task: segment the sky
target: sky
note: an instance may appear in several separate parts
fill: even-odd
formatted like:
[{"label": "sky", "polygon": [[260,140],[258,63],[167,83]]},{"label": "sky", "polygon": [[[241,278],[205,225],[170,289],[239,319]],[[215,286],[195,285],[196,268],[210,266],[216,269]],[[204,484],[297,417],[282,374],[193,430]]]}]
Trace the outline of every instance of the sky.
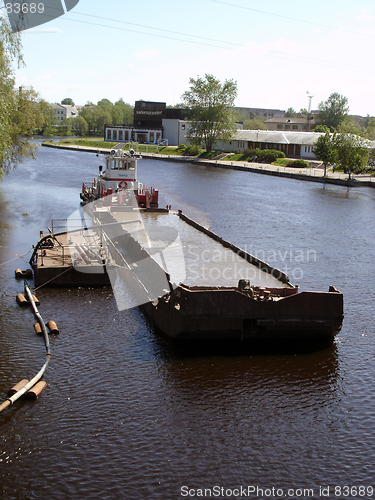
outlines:
[{"label": "sky", "polygon": [[76,104],[84,105],[89,101],[95,103],[104,98],[114,102],[121,98],[133,106],[136,100],[161,101],[171,105],[180,104],[182,95],[189,87],[189,79],[209,73],[222,81],[229,79],[237,81],[238,94],[235,106],[280,109],[293,108],[297,110],[308,107],[308,92],[312,97],[312,109],[317,109],[319,103],[326,100],[333,91],[347,97],[351,114],[375,116],[374,80],[375,76],[374,50],[375,46],[375,0],[341,1],[270,0],[263,2],[248,0],[191,0],[182,2],[178,0],[141,1],[113,0],[106,2],[95,0],[80,0],[74,8],[55,20],[22,32],[23,53],[26,67],[15,70],[17,86],[32,86],[48,102],[58,102],[70,96]]}]

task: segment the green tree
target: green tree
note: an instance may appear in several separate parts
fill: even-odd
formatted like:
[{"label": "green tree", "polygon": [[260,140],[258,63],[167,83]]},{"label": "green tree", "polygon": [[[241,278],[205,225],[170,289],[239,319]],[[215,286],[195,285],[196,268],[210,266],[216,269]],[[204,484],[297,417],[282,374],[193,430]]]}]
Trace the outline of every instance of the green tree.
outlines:
[{"label": "green tree", "polygon": [[299,117],[303,118],[307,118],[309,117],[309,113],[307,109],[305,108],[301,108],[298,114],[299,116]]},{"label": "green tree", "polygon": [[169,108],[180,109],[184,109],[184,103],[178,103],[174,105],[168,105],[165,107]]},{"label": "green tree", "polygon": [[125,102],[120,98],[114,105],[111,112],[113,124],[118,125],[133,125],[134,117],[134,111],[131,105]]},{"label": "green tree", "polygon": [[88,134],[91,135],[91,131],[93,131],[95,127],[94,110],[95,106],[91,103],[87,103],[80,111],[80,116],[84,118],[88,126]]},{"label": "green tree", "polygon": [[113,103],[107,99],[105,98],[98,101],[97,105],[104,109],[107,109],[109,111],[112,109],[113,105]]},{"label": "green tree", "polygon": [[287,117],[291,118],[292,117],[296,117],[297,113],[292,107],[291,107],[287,109],[285,113],[285,117]]},{"label": "green tree", "polygon": [[266,130],[266,126],[263,119],[258,116],[253,117],[255,118],[245,120],[244,124],[244,128],[247,130]]},{"label": "green tree", "polygon": [[319,137],[314,146],[313,152],[317,159],[323,163],[324,169],[324,176],[326,176],[327,167],[335,164],[337,160],[337,151],[335,143],[335,136],[330,134],[329,132],[326,132],[325,135]]},{"label": "green tree", "polygon": [[225,80],[223,84],[212,75],[205,73],[205,77],[189,78],[190,89],[182,95],[188,114],[188,118],[191,123],[188,138],[193,144],[203,144],[207,152],[210,151],[214,146],[218,140],[228,140],[232,137],[235,130],[235,122],[232,111],[237,93],[237,83],[232,80]]},{"label": "green tree", "polygon": [[366,138],[373,141],[375,140],[375,118],[371,118],[368,122],[368,124],[365,133]]},{"label": "green tree", "polygon": [[112,117],[107,105],[99,105],[87,104],[80,110],[80,116],[84,118],[88,126],[88,131],[89,135],[102,135],[104,132],[104,124],[112,124]]},{"label": "green tree", "polygon": [[368,142],[360,136],[352,134],[337,134],[334,141],[337,157],[337,161],[344,170],[349,176],[348,178],[350,181],[352,172],[356,170],[360,171],[368,164],[369,154]]},{"label": "green tree", "polygon": [[64,98],[61,102],[62,105],[70,105],[74,106],[75,103],[74,102],[72,99],[73,98]]},{"label": "green tree", "polygon": [[336,92],[333,92],[326,101],[320,102],[318,106],[319,112],[318,119],[320,124],[326,125],[330,127],[331,131],[337,130],[340,124],[344,121],[347,116],[349,111],[348,100],[345,96],[343,96]]},{"label": "green tree", "polygon": [[31,88],[15,88],[14,72],[12,66],[15,61],[20,67],[23,63],[19,33],[12,32],[5,18],[0,16],[0,174],[9,172],[11,166],[15,166],[26,157],[34,157],[36,146],[31,144],[25,136],[29,135],[42,128],[47,119],[48,113],[48,104],[40,98],[37,92]]},{"label": "green tree", "polygon": [[68,118],[66,121],[67,121],[68,128],[69,128],[73,131],[78,135],[82,136],[87,134],[88,130],[88,125],[85,119],[80,115],[77,116]]},{"label": "green tree", "polygon": [[337,132],[342,133],[361,135],[362,135],[361,128],[359,124],[355,121],[354,117],[348,116],[346,116],[340,123],[337,128]]},{"label": "green tree", "polygon": [[112,124],[112,117],[110,111],[101,106],[97,106],[94,113],[95,119],[95,132],[99,135],[103,135],[104,133],[104,129],[106,124]]},{"label": "green tree", "polygon": [[316,125],[312,131],[315,132],[326,133],[328,132],[329,134],[330,130],[328,126],[324,125],[318,124],[320,125]]}]

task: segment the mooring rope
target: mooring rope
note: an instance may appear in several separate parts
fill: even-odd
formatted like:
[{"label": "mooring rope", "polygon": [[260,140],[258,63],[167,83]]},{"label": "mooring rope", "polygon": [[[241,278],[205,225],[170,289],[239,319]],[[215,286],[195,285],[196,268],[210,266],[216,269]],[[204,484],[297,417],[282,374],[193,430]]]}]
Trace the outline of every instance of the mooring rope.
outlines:
[{"label": "mooring rope", "polygon": [[29,254],[32,250],[31,248],[29,251],[21,255],[15,254],[17,256],[12,259],[2,263],[0,263],[0,267],[1,266],[5,265],[13,261],[18,259],[19,258],[24,259],[22,258]]},{"label": "mooring rope", "polygon": [[36,291],[43,287],[44,286],[56,279],[65,273],[69,271],[75,267],[73,266],[71,266],[69,267],[61,273],[54,277],[48,281],[44,283],[38,287],[33,290]]}]

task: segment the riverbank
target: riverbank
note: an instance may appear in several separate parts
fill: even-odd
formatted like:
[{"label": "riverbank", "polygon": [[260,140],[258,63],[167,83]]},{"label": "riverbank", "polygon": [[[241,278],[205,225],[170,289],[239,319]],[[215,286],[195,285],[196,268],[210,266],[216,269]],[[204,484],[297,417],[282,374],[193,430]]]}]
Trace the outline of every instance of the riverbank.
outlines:
[{"label": "riverbank", "polygon": [[[368,175],[357,175],[352,179],[348,181],[348,175],[341,172],[334,172],[330,171],[326,177],[322,168],[300,168],[282,167],[269,164],[236,161],[214,160],[207,160],[189,156],[169,155],[164,155],[160,153],[146,153],[142,152],[142,157],[168,161],[183,162],[236,170],[246,171],[254,173],[295,179],[305,181],[339,185],[350,187],[370,187],[375,188],[375,177]],[[101,148],[85,146],[51,144],[42,142],[42,146],[59,149],[108,154],[110,148]]]}]

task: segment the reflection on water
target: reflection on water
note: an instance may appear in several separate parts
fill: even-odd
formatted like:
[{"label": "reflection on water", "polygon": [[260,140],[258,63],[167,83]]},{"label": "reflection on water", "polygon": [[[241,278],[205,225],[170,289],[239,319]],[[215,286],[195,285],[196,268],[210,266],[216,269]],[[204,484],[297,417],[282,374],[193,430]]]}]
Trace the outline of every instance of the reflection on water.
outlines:
[{"label": "reflection on water", "polygon": [[[44,320],[54,319],[62,333],[51,337],[52,360],[45,376],[48,386],[37,402],[19,402],[0,416],[0,483],[4,499],[126,498],[162,500],[181,497],[181,486],[208,488],[216,484],[229,488],[252,484],[267,488],[313,488],[318,493],[318,485],[370,485],[373,479],[374,420],[374,360],[373,295],[374,201],[373,191],[323,186],[253,174],[148,160],[139,164],[140,181],[159,187],[162,204],[172,204],[237,246],[266,253],[275,250],[276,267],[302,268],[299,284],[305,289],[326,290],[332,283],[344,292],[345,316],[343,328],[333,345],[299,349],[288,346],[263,346],[177,343],[160,335],[139,308],[119,311],[111,288],[62,290],[42,288],[37,292]],[[53,218],[67,218],[77,207],[81,183],[97,173],[95,155],[41,149],[36,163],[28,161],[0,183],[0,257],[3,264],[29,249]],[[14,268],[26,268],[27,257],[0,266],[1,289],[0,334],[0,391],[2,395],[21,378],[33,376],[44,361],[44,341],[34,334],[32,313],[17,306],[13,297],[24,285],[14,280]],[[283,257],[292,247],[294,252],[316,250],[316,259],[297,263]]]}]

